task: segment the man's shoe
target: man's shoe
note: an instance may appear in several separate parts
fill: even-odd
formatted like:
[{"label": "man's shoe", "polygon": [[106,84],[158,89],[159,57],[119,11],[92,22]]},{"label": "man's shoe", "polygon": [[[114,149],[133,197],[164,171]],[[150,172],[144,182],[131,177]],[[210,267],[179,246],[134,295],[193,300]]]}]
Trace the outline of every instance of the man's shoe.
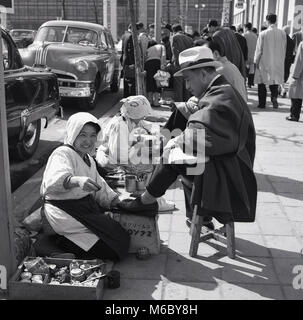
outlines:
[{"label": "man's shoe", "polygon": [[266,106],[260,105],[258,105],[257,108],[264,109],[266,108]]},{"label": "man's shoe", "polygon": [[169,201],[165,199],[162,197],[161,197],[157,199],[158,207],[158,211],[160,212],[173,211],[175,208],[175,203],[171,201]]},{"label": "man's shoe", "polygon": [[154,216],[157,214],[158,210],[158,205],[157,201],[153,203],[149,204],[143,204],[141,200],[141,197],[137,197],[135,200],[127,199],[117,204],[117,206],[120,210],[125,211],[130,213],[139,214],[143,216]]},{"label": "man's shoe", "polygon": [[286,120],[290,121],[297,122],[300,120],[298,119],[297,119],[291,116],[287,116],[289,117],[286,117]]}]

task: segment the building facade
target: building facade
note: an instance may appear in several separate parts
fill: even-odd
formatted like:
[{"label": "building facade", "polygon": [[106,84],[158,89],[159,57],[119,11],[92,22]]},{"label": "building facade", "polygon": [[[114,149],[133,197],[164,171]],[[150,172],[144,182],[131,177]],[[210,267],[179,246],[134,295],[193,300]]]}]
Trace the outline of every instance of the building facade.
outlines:
[{"label": "building facade", "polygon": [[286,25],[291,26],[292,33],[300,30],[303,24],[303,0],[250,0],[238,1],[240,0],[234,2],[234,25],[244,24],[247,22],[252,22],[253,26],[258,28],[259,31],[264,24],[265,26],[266,14],[273,13],[277,14],[278,21],[277,22],[279,29]]},{"label": "building facade", "polygon": [[[16,0],[14,14],[8,14],[7,19],[7,28],[23,28],[38,29],[41,24],[48,20],[65,18],[66,19],[99,23],[109,27],[112,31],[114,38],[120,38],[126,29],[130,22],[130,16],[128,12],[128,0],[36,0]],[[205,26],[210,19],[222,20],[223,11],[223,2],[231,0],[162,0],[162,23],[181,23],[183,27],[188,26],[191,31],[197,30],[199,25],[201,29]],[[137,20],[142,21],[146,26],[154,22],[155,8],[155,0],[134,0]]]}]

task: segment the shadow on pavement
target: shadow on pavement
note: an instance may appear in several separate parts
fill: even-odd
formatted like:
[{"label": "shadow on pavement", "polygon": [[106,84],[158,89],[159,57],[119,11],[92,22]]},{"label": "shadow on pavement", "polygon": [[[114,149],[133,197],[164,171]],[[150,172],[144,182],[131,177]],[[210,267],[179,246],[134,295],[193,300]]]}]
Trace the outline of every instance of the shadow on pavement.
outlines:
[{"label": "shadow on pavement", "polygon": [[159,256],[153,256],[147,261],[137,260],[134,255],[130,255],[126,260],[115,265],[114,269],[119,270],[121,274],[121,287],[117,290],[106,290],[104,298],[116,300],[124,299],[135,300],[165,300],[174,299],[178,300],[230,299],[284,299],[278,274],[285,272],[290,277],[289,286],[293,277],[291,264],[286,271],[284,264],[283,271],[273,266],[272,255],[287,262],[289,257],[293,257],[294,253],[282,250],[267,248],[247,240],[237,237],[237,256],[234,261],[226,257],[226,249],[216,242],[209,243],[212,248],[217,249],[217,253],[207,257],[200,251],[199,255],[195,258],[180,254],[166,247]]}]

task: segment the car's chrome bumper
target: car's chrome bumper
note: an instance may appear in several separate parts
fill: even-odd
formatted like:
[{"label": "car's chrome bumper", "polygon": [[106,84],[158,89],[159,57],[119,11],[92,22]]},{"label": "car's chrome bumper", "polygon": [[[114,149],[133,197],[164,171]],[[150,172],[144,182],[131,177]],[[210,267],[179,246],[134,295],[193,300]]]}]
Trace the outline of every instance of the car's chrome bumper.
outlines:
[{"label": "car's chrome bumper", "polygon": [[59,93],[61,97],[90,97],[91,95],[91,88],[87,87],[88,88],[82,88],[64,87],[59,87]]},{"label": "car's chrome bumper", "polygon": [[58,78],[59,88],[59,93],[61,97],[90,97],[92,93],[92,88],[93,82],[89,81],[81,81],[77,80],[67,79]]}]

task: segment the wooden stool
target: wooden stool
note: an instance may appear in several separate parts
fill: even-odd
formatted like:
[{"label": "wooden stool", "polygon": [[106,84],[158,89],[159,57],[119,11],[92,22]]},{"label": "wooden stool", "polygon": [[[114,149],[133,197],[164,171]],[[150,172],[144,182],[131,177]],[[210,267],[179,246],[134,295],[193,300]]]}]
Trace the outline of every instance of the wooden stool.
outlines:
[{"label": "wooden stool", "polygon": [[214,230],[209,230],[206,234],[201,235],[201,231],[204,221],[203,216],[199,216],[197,213],[199,208],[195,205],[192,221],[190,232],[191,237],[191,241],[189,253],[190,257],[196,257],[198,248],[200,242],[204,242],[210,239],[214,239],[226,245],[227,247],[227,253],[229,258],[235,259],[235,236],[234,223],[232,222],[225,225],[222,228]]}]

